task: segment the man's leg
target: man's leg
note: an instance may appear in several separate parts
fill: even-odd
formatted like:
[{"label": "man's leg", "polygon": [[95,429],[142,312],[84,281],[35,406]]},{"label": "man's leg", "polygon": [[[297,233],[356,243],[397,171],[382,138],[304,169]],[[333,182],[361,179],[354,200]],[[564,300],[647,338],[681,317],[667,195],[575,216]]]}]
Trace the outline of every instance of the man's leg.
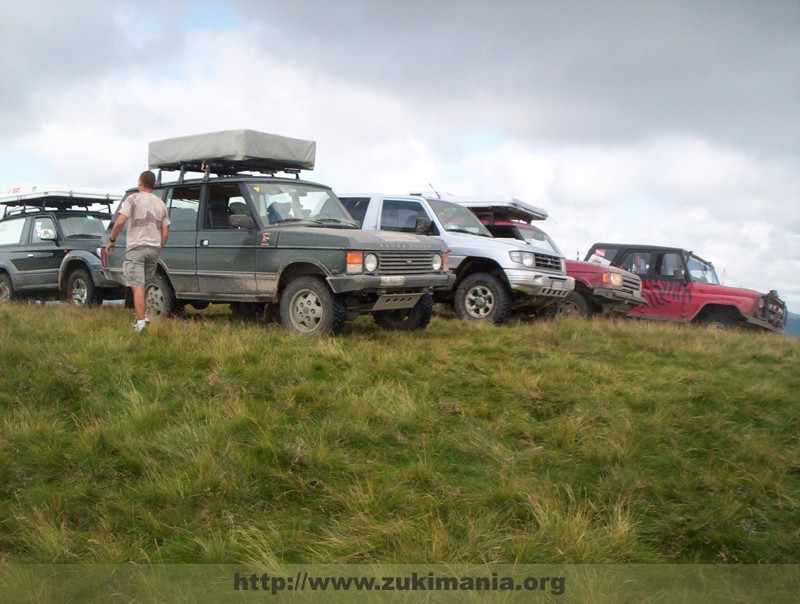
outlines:
[{"label": "man's leg", "polygon": [[132,286],[135,315],[137,320],[142,322],[145,318],[145,312],[146,308],[145,301],[145,286]]}]

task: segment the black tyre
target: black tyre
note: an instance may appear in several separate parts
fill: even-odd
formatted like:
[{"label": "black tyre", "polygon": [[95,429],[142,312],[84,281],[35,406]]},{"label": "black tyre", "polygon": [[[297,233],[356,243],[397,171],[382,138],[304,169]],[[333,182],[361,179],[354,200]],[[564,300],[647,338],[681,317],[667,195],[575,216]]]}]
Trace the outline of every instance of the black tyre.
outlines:
[{"label": "black tyre", "polygon": [[710,312],[700,320],[700,323],[710,329],[721,331],[729,330],[736,326],[736,321],[729,315],[719,312]]},{"label": "black tyre", "polygon": [[412,309],[404,309],[381,311],[377,311],[373,313],[373,317],[376,323],[384,329],[395,331],[405,331],[422,330],[429,324],[433,313],[433,295],[429,293],[422,296]]},{"label": "black tyre", "polygon": [[89,272],[84,268],[77,268],[69,274],[66,285],[66,301],[70,304],[81,307],[89,307],[97,301],[97,294],[95,286]]},{"label": "black tyre", "polygon": [[459,318],[474,321],[484,321],[499,324],[506,322],[511,312],[511,295],[504,283],[496,276],[486,273],[476,273],[465,278],[456,289],[454,301],[454,309]]},{"label": "black tyre", "polygon": [[0,303],[7,303],[14,299],[15,295],[13,285],[9,276],[5,273],[0,273]]},{"label": "black tyre", "polygon": [[168,317],[181,314],[183,310],[183,305],[179,302],[175,296],[174,290],[167,278],[162,273],[158,273],[146,284],[145,295],[145,301],[146,313],[150,318],[157,317]]},{"label": "black tyre", "polygon": [[347,308],[343,301],[334,294],[323,280],[317,277],[306,276],[297,278],[289,283],[281,295],[280,304],[280,316],[282,325],[286,328],[307,335],[313,335],[337,333],[343,329],[347,314]]},{"label": "black tyre", "polygon": [[591,307],[588,301],[583,295],[575,291],[571,291],[557,306],[556,317],[565,317],[572,316],[587,317],[591,316]]}]

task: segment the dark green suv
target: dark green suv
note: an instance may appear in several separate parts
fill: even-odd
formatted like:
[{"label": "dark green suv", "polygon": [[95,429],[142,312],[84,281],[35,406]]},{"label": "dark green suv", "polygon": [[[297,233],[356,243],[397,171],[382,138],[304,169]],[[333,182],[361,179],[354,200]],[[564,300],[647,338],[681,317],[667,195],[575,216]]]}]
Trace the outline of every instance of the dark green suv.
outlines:
[{"label": "dark green suv", "polygon": [[[161,251],[157,274],[146,286],[148,316],[178,314],[186,303],[200,308],[212,303],[228,303],[235,314],[256,315],[276,313],[285,327],[306,334],[340,332],[346,320],[368,312],[382,328],[397,330],[424,329],[432,315],[431,288],[452,285],[453,278],[447,271],[447,247],[439,240],[421,235],[402,233],[368,233],[360,230],[329,187],[299,179],[299,170],[313,167],[315,143],[244,130],[170,139],[150,144],[150,168],[160,169],[154,193],[164,199],[171,221],[168,245]],[[107,276],[120,279],[125,246],[125,233],[118,238],[116,251],[105,259]],[[177,181],[161,183],[162,171],[179,170]],[[184,175],[195,170],[203,175],[189,180]],[[276,172],[289,172],[287,177],[276,176]]]},{"label": "dark green suv", "polygon": [[110,208],[120,197],[98,192],[72,190],[36,189],[29,192],[20,192],[0,198],[0,303],[17,298],[31,298],[43,300],[62,299],[79,306],[85,306],[107,299],[120,299],[125,292],[119,284],[103,275],[98,249],[105,234],[111,216]]}]

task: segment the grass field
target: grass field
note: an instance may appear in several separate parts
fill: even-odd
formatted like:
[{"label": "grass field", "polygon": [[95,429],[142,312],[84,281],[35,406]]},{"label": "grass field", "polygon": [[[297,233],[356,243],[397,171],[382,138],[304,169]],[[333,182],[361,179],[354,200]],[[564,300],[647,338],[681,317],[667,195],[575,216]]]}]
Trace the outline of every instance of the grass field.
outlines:
[{"label": "grass field", "polygon": [[625,321],[573,320],[510,324],[497,329],[436,317],[424,333],[386,333],[364,318],[348,325],[342,337],[307,339],[270,325],[239,323],[221,311],[194,314],[184,319],[155,321],[143,336],[132,332],[130,312],[116,306],[84,311],[64,306],[4,305],[0,317],[0,562],[330,563],[600,563],[621,562],[800,563],[800,341],[767,334],[726,332]]}]

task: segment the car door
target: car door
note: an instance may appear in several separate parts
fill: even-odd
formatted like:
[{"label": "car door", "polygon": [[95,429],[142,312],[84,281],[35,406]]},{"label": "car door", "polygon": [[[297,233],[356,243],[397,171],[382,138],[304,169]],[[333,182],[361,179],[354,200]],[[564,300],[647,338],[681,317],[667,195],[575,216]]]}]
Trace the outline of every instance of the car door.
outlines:
[{"label": "car door", "polygon": [[632,249],[623,250],[618,252],[613,248],[603,248],[595,251],[591,258],[597,257],[603,261],[610,260],[612,264],[639,276],[642,281],[642,294],[648,301],[647,305],[631,309],[629,315],[657,318],[660,312],[658,306],[662,304],[659,285],[653,277],[652,272],[654,265],[655,255],[652,251]]},{"label": "car door", "polygon": [[16,284],[17,290],[40,291],[45,292],[49,291],[56,292],[58,288],[58,277],[60,265],[65,255],[66,250],[59,243],[60,238],[55,220],[50,215],[30,216],[27,231],[23,236],[24,243],[20,248],[16,265],[19,272],[19,277]]},{"label": "car door", "polygon": [[201,184],[190,185],[171,187],[166,193],[166,203],[170,219],[168,242],[161,252],[160,260],[167,268],[170,280],[177,294],[198,292],[197,262],[198,221],[200,214]]},{"label": "car door", "polygon": [[199,291],[221,300],[239,298],[243,295],[257,295],[255,253],[260,240],[257,229],[243,229],[232,227],[229,221],[230,216],[240,212],[243,203],[245,212],[250,213],[239,183],[220,183],[207,185],[201,205],[200,229],[197,233],[197,274]]},{"label": "car door", "polygon": [[19,289],[25,278],[20,272],[24,267],[24,261],[27,256],[26,245],[22,244],[24,236],[27,243],[28,231],[25,226],[29,223],[25,217],[11,218],[0,221],[0,267],[4,268],[10,275],[15,289]]}]

